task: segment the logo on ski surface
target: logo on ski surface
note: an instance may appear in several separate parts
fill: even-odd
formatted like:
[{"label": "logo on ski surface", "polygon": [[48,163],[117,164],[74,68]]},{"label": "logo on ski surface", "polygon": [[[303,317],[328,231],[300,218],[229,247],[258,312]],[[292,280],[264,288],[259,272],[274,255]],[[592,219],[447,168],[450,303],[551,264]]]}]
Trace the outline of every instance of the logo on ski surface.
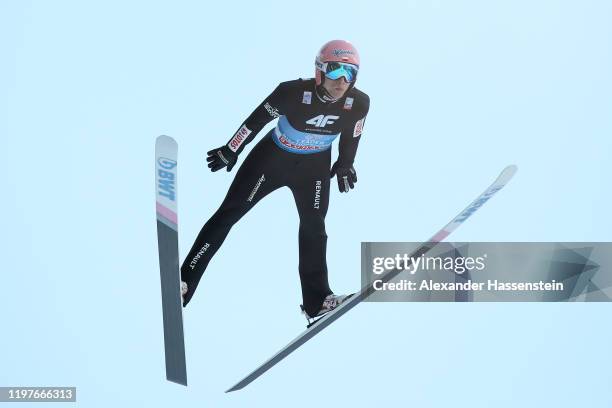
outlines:
[{"label": "logo on ski surface", "polygon": [[168,170],[170,170],[176,167],[177,163],[175,160],[170,159],[163,157],[159,157],[158,160],[158,165],[162,168]]},{"label": "logo on ski surface", "polygon": [[495,193],[503,188],[503,186],[493,188],[489,191],[481,198],[475,202],[467,209],[458,216],[453,222],[463,222],[468,218],[485,203],[492,197]]},{"label": "logo on ski surface", "polygon": [[176,201],[175,174],[172,170],[176,168],[177,162],[174,160],[162,157],[159,157],[157,161],[159,167],[158,172],[158,194],[172,201]]},{"label": "logo on ski surface", "polygon": [[306,121],[305,123],[308,124],[313,125],[316,127],[324,127],[328,124],[333,124],[338,118],[339,120],[339,116],[333,115],[325,115],[321,114]]}]

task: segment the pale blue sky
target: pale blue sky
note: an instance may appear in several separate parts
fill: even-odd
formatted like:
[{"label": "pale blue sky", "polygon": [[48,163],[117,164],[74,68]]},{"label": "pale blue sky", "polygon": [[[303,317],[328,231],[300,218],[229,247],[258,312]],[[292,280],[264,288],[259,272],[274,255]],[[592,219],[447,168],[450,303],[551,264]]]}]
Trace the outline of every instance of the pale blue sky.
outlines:
[{"label": "pale blue sky", "polygon": [[333,190],[328,217],[328,262],[333,290],[340,293],[356,290],[360,282],[360,241],[416,241],[428,238],[489,184],[507,163],[520,166],[514,181],[453,235],[455,241],[610,241],[609,213],[612,135],[612,3],[605,1],[484,1],[330,2],[82,2],[4,1],[0,6],[0,132],[4,146],[0,294],[3,328],[0,344],[0,385],[77,385],[80,407],[132,406],[297,407],[327,406],[534,407],[611,406],[610,304],[363,304],[243,391],[227,395],[222,393],[303,330],[297,269],[297,213],[288,190],[273,193],[240,222],[213,261],[185,315],[189,389],[165,382],[155,230],[153,151],[155,136],[168,133],[179,142],[179,240],[183,257],[200,228],[221,201],[235,173],[210,173],[205,166],[205,151],[226,142],[248,113],[281,81],[314,75],[314,57],[321,44],[336,37],[353,41],[361,51],[362,65],[357,86],[371,96],[371,108],[355,165],[359,178],[356,190],[343,195]]}]

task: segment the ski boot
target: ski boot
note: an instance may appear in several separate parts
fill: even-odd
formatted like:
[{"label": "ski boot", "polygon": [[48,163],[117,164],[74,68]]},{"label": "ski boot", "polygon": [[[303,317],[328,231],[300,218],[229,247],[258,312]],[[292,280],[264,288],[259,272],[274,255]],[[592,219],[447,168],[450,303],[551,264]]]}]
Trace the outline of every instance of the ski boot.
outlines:
[{"label": "ski boot", "polygon": [[299,305],[308,322],[307,328],[309,328],[322,318],[325,315],[335,309],[339,306],[354,294],[344,295],[340,295],[330,294],[325,298],[319,311],[315,316],[311,316],[308,314],[306,312],[303,305]]},{"label": "ski boot", "polygon": [[183,281],[181,281],[180,288],[181,296],[181,300],[183,307],[185,303],[184,299],[184,295],[187,293],[188,289],[187,283]]}]

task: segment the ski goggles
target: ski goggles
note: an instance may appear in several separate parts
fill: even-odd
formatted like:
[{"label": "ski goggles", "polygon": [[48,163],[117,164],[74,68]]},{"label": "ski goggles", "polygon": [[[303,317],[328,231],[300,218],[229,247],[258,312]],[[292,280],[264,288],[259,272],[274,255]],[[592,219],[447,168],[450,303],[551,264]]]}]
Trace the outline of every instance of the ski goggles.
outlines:
[{"label": "ski goggles", "polygon": [[322,64],[322,69],[325,73],[326,77],[332,80],[336,80],[344,76],[347,82],[351,82],[355,81],[358,71],[358,66],[351,64],[339,62],[328,62]]}]

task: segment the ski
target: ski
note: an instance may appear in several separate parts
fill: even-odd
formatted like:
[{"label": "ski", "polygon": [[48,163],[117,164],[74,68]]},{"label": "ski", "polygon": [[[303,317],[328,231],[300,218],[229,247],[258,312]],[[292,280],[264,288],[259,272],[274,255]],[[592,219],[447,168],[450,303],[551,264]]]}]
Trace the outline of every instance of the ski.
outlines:
[{"label": "ski", "polygon": [[167,135],[157,137],[155,151],[156,203],[157,225],[163,320],[165,356],[166,376],[167,380],[187,386],[186,364],[181,300],[178,243],[177,208],[177,157],[178,147],[176,141]]},{"label": "ski", "polygon": [[[256,379],[316,335],[372,294],[375,290],[372,285],[367,285],[338,307],[315,322],[285,347],[239,382],[225,392],[230,392],[242,389]],[[427,241],[410,254],[410,259],[415,259],[428,252],[449,235],[482,206],[486,202],[509,182],[518,169],[514,164],[505,168],[491,185],[454,218]],[[388,282],[404,270],[401,269],[393,269],[380,276],[382,282]]]}]

